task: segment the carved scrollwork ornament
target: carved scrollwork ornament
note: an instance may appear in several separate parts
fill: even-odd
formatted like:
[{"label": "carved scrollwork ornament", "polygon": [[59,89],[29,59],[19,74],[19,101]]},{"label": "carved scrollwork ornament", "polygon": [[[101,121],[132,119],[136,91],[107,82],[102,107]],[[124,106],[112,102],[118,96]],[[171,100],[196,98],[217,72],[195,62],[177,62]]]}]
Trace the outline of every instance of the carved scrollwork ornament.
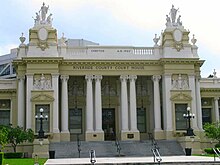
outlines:
[{"label": "carved scrollwork ornament", "polygon": [[183,50],[183,46],[182,42],[175,42],[174,44],[174,48],[179,52],[182,48]]}]

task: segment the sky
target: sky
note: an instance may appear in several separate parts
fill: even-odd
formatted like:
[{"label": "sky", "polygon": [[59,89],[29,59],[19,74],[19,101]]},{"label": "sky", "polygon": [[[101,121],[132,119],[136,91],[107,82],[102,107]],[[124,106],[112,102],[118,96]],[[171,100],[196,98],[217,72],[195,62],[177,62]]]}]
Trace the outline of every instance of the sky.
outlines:
[{"label": "sky", "polygon": [[49,9],[48,13],[53,13],[53,27],[57,29],[59,39],[63,32],[66,38],[77,39],[86,39],[100,44],[101,45],[119,45],[152,47],[154,44],[153,39],[156,34],[160,35],[161,31],[165,29],[166,17],[172,6],[179,9],[178,15],[181,15],[181,18],[184,28],[190,31],[190,40],[194,33],[197,40],[198,52],[200,59],[205,61],[201,69],[201,73],[202,77],[208,77],[215,69],[219,78],[220,78],[220,67],[219,63],[220,59],[220,44],[219,40],[220,36],[220,13],[218,0],[200,1],[202,0],[136,0],[1,0],[0,21],[0,55],[8,54],[12,48],[16,48],[20,43],[19,38],[23,32],[28,43],[28,37],[29,29],[34,26],[34,21],[35,13],[39,11],[44,1],[47,7],[49,4]]}]

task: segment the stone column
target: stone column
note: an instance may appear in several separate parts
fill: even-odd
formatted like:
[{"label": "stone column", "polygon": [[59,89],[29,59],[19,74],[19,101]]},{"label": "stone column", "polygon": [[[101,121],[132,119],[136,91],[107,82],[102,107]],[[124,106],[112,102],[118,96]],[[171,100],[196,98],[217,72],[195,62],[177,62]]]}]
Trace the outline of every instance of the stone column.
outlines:
[{"label": "stone column", "polygon": [[196,107],[197,113],[196,112],[198,126],[199,130],[203,131],[202,119],[202,115],[201,100],[200,85],[200,80],[199,82],[200,77],[196,77],[196,105],[197,103]]},{"label": "stone column", "polygon": [[95,82],[95,107],[94,105],[95,109],[95,132],[98,137],[97,138],[97,139],[102,140],[104,140],[104,133],[102,129],[102,106],[101,89],[101,84],[102,76],[100,75],[96,75],[94,76]]},{"label": "stone column", "polygon": [[218,102],[219,98],[218,97],[214,97],[215,111],[215,122],[219,121],[219,107]]},{"label": "stone column", "polygon": [[131,75],[129,76],[130,86],[130,130],[133,131],[138,131],[137,128],[137,112],[136,108],[137,110],[136,101],[136,91],[135,82],[137,78],[137,76],[135,75]]},{"label": "stone column", "polygon": [[127,86],[127,82],[128,76],[126,75],[122,75],[120,76],[121,84],[121,140],[123,140],[127,139],[127,134],[125,133],[129,131],[128,128],[128,103]]},{"label": "stone column", "polygon": [[59,83],[58,78],[59,80],[59,74],[55,74],[57,73],[53,74],[52,75],[52,88],[54,91],[54,96],[53,109],[51,108],[53,111],[53,141],[60,141],[60,137],[59,124],[59,104],[58,100],[59,98],[58,93],[59,87]]},{"label": "stone column", "polygon": [[26,84],[26,129],[30,129],[29,128],[33,129],[32,126],[32,120],[33,116],[32,113],[33,109],[32,111],[31,96],[31,91],[33,88],[33,74],[26,74],[26,79],[27,77]]},{"label": "stone column", "polygon": [[85,78],[87,83],[86,96],[86,141],[88,141],[92,139],[93,138],[92,135],[94,132],[94,131],[93,124],[94,126],[93,119],[93,115],[94,117],[93,110],[93,89],[92,87],[93,75],[86,75]]},{"label": "stone column", "polygon": [[154,83],[153,82],[154,86],[154,123],[155,129],[154,127],[154,132],[161,131],[161,116],[160,101],[160,95],[159,86],[159,82],[161,78],[161,76],[159,75],[155,75],[151,77],[153,78],[152,79]]},{"label": "stone column", "polygon": [[61,104],[61,123],[62,121],[61,126],[61,141],[70,141],[70,135],[68,127],[68,120],[69,122],[68,116],[69,118],[68,111],[69,113],[68,104],[68,82],[69,76],[67,75],[61,75],[60,80],[61,78],[62,83],[62,87]]},{"label": "stone column", "polygon": [[[188,74],[189,80],[189,85],[191,92],[192,99],[191,103],[191,107],[192,113],[197,115],[197,111],[196,102],[197,101],[196,96],[197,98],[196,94],[196,90],[195,79],[195,75],[193,74],[189,75]],[[196,131],[198,131],[197,118],[200,116],[195,116],[195,118],[191,120],[192,122],[192,128]]]},{"label": "stone column", "polygon": [[24,91],[25,93],[24,88],[25,90],[24,85],[25,76],[19,76],[17,77],[18,81],[18,89],[17,100],[18,98],[17,102],[18,114],[17,122],[18,126],[22,127],[24,128],[25,126],[24,125],[25,109],[25,98]]},{"label": "stone column", "polygon": [[171,85],[171,74],[164,74],[163,77],[162,81],[163,93],[163,105],[164,111],[163,115],[164,129],[166,136],[167,139],[171,138],[173,135],[172,130],[173,132],[173,117],[171,104],[170,97],[171,93],[170,95]]},{"label": "stone column", "polygon": [[132,134],[133,132],[134,136],[133,140],[140,140],[140,136],[139,132],[137,128],[137,112],[136,93],[136,89],[135,82],[137,78],[137,76],[135,75],[130,75],[129,77],[130,87],[129,85],[130,89],[130,112],[129,110],[130,114],[130,130]]}]

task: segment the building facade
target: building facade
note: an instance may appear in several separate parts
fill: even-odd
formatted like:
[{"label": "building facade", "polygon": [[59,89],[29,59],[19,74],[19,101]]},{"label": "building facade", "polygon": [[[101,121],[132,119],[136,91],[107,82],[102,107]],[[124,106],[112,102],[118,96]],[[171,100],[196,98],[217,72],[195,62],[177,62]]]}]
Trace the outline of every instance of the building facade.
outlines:
[{"label": "building facade", "polygon": [[11,124],[33,129],[37,135],[41,123],[34,117],[40,113],[40,108],[44,108],[44,114],[48,116],[48,120],[43,121],[43,128],[50,141],[76,141],[76,135],[81,135],[83,141],[102,141],[119,139],[124,140],[148,140],[148,133],[153,133],[156,139],[176,139],[184,135],[188,126],[183,114],[187,113],[187,107],[191,107],[191,113],[195,114],[195,118],[191,120],[191,124],[198,141],[201,143],[200,148],[203,148],[202,143],[208,140],[204,138],[203,123],[208,122],[214,122],[219,120],[219,108],[220,84],[215,72],[208,78],[201,78],[200,69],[204,62],[198,57],[195,37],[189,38],[189,31],[185,29],[173,8],[167,18],[166,27],[158,38],[156,34],[153,40],[155,44],[151,47],[109,46],[103,46],[87,40],[67,39],[63,36],[58,40],[57,31],[52,25],[52,19],[47,10],[43,10],[46,6],[42,5],[40,15],[37,15],[33,26],[29,31],[29,42],[25,44],[26,39],[22,34],[20,38],[21,44],[8,55],[1,56],[0,75],[0,124]]}]

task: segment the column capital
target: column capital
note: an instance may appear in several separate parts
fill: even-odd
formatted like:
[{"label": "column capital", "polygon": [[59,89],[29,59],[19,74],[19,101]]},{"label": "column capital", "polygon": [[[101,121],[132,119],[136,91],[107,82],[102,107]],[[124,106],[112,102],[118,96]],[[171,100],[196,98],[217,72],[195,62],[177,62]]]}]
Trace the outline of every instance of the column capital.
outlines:
[{"label": "column capital", "polygon": [[128,75],[121,75],[120,78],[121,82],[124,81],[126,81],[128,79]]},{"label": "column capital", "polygon": [[69,77],[69,75],[61,75],[60,78],[62,81],[68,81]]},{"label": "column capital", "polygon": [[92,75],[86,75],[85,78],[87,81],[92,81],[93,78],[94,80],[94,76]]},{"label": "column capital", "polygon": [[219,97],[214,97],[214,100],[217,101],[219,100]]},{"label": "column capital", "polygon": [[26,77],[30,77],[28,78],[33,77],[34,74],[32,73],[26,73]]},{"label": "column capital", "polygon": [[129,75],[128,78],[130,81],[136,81],[137,77],[137,75]]},{"label": "column capital", "polygon": [[17,76],[17,80],[21,81],[19,80],[24,80],[25,79],[25,75],[19,75]]},{"label": "column capital", "polygon": [[161,78],[161,76],[159,75],[154,75],[153,74],[152,79],[155,83],[157,81],[158,83]]},{"label": "column capital", "polygon": [[59,73],[51,73],[53,79],[54,78],[58,78],[59,77]]},{"label": "column capital", "polygon": [[101,76],[103,75],[94,75],[93,78],[97,81],[101,81],[103,77]]}]

